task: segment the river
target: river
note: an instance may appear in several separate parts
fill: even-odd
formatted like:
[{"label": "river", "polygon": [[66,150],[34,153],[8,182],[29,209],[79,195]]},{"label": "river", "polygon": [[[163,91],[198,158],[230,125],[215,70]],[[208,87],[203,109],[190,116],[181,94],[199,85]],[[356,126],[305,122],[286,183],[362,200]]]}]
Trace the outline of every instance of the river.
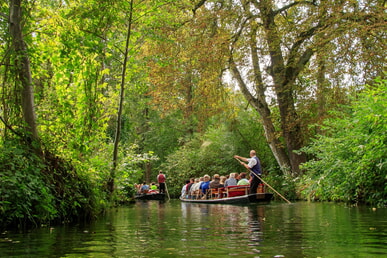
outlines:
[{"label": "river", "polygon": [[349,206],[344,204],[299,202],[291,204],[276,202],[266,206],[252,205],[244,206],[196,204],[182,203],[176,199],[162,203],[157,201],[141,202],[128,206],[113,209],[92,222],[34,229],[27,232],[7,231],[2,233],[0,239],[0,257],[169,257],[320,257],[387,257],[387,208],[375,208],[363,206]]}]

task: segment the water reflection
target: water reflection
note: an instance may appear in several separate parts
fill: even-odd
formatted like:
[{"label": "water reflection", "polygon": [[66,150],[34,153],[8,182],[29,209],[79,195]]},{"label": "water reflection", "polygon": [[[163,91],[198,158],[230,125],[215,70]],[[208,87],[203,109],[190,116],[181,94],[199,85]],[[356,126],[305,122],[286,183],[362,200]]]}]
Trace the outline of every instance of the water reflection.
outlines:
[{"label": "water reflection", "polygon": [[178,201],[164,202],[150,201],[152,202],[139,202],[131,206],[112,210],[95,222],[67,226],[37,229],[26,233],[4,232],[0,237],[0,257],[177,257],[186,256],[213,257],[224,256],[257,257],[383,257],[387,254],[387,209],[378,209],[374,211],[366,207],[347,207],[343,205],[315,203],[297,203],[291,205],[280,203],[265,206],[253,205],[246,206],[182,203]]},{"label": "water reflection", "polygon": [[[263,239],[263,234],[262,230],[265,219],[265,206],[246,206],[224,205],[216,205],[185,203],[181,203],[181,208],[182,216],[187,222],[187,224],[194,223],[202,226],[198,228],[193,228],[193,231],[198,230],[206,230],[207,237],[210,238],[212,242],[220,242],[219,253],[222,249],[228,251],[227,255],[256,254],[261,252],[257,249]],[[211,225],[211,228],[204,226],[202,225]],[[205,243],[201,244],[205,247]]]},{"label": "water reflection", "polygon": [[252,244],[249,245],[254,246],[258,246],[259,242],[263,240],[263,233],[265,217],[265,207],[261,206],[249,206],[250,221],[251,237],[250,237]]}]

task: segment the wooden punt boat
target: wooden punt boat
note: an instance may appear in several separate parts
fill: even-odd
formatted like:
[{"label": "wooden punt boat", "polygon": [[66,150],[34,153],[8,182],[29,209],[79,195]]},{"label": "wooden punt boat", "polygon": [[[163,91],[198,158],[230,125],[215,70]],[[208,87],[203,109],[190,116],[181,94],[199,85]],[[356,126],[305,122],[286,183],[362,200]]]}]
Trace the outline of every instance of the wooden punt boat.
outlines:
[{"label": "wooden punt boat", "polygon": [[249,186],[232,186],[234,187],[229,187],[221,189],[210,189],[204,197],[200,194],[183,197],[179,197],[182,202],[198,203],[219,204],[247,204],[252,203],[265,204],[269,204],[273,197],[272,193],[255,193],[249,194]]},{"label": "wooden punt boat", "polygon": [[165,200],[165,193],[144,193],[140,194],[136,194],[134,198],[136,199],[134,200],[140,200],[144,201],[153,200],[161,200],[161,201]]},{"label": "wooden punt boat", "polygon": [[273,193],[258,193],[254,194],[250,194],[241,196],[229,197],[210,199],[191,199],[179,197],[182,202],[198,203],[219,204],[243,204],[254,203],[265,204],[269,204],[273,197]]}]

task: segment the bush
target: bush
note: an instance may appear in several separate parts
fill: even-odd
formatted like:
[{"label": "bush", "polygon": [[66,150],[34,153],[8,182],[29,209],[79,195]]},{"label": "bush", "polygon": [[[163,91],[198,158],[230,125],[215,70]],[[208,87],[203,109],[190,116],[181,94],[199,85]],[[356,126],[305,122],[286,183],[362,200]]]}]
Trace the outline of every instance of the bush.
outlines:
[{"label": "bush", "polygon": [[54,218],[57,214],[54,202],[54,197],[51,193],[51,189],[46,185],[41,171],[45,168],[43,164],[36,155],[32,155],[19,145],[12,142],[7,142],[2,148],[0,152],[0,171],[2,171],[0,175],[1,180],[0,189],[0,225],[6,225],[16,223],[34,222],[35,224],[48,221]]},{"label": "bush", "polygon": [[10,141],[4,143],[0,150],[0,227],[15,226],[24,226],[32,224],[36,226],[52,222],[67,222],[82,215],[91,216],[96,206],[95,196],[92,185],[86,178],[79,177],[72,166],[58,157],[52,155],[47,151],[43,158],[35,154],[24,145]]},{"label": "bush", "polygon": [[[267,183],[273,188],[277,191],[288,200],[295,200],[299,198],[296,193],[296,188],[298,180],[299,181],[298,177],[295,178],[291,175],[282,173],[280,169],[276,169],[272,171],[269,171],[267,175],[265,176],[264,174],[263,180]],[[274,199],[279,200],[283,201],[282,197],[277,194],[274,193]],[[269,192],[273,192],[267,185],[265,189]]]},{"label": "bush", "polygon": [[303,150],[308,153],[314,155],[315,159],[302,165],[308,172],[301,184],[306,188],[302,191],[306,198],[338,201],[361,202],[382,206],[387,204],[387,154],[386,150],[387,138],[387,80],[377,80],[374,86],[368,86],[353,103],[347,113],[341,113],[342,117],[326,121],[325,126],[326,134],[318,136],[312,144]]}]

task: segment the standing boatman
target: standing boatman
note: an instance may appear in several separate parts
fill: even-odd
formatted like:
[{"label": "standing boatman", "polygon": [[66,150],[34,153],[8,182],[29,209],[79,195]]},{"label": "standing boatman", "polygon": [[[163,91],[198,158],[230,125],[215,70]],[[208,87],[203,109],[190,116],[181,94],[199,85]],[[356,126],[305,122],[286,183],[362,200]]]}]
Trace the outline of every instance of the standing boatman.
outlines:
[{"label": "standing boatman", "polygon": [[[250,172],[251,181],[250,186],[250,193],[257,193],[257,189],[261,181],[256,175],[261,176],[262,172],[260,161],[258,157],[256,155],[256,151],[251,149],[250,154],[250,158],[247,158],[236,155],[234,155],[234,158],[238,159],[240,163],[241,164],[247,168]],[[247,164],[241,161],[249,162]]]},{"label": "standing boatman", "polygon": [[158,181],[160,193],[165,193],[165,189],[166,189],[165,185],[166,177],[160,169],[159,174],[157,177],[157,181]]}]

